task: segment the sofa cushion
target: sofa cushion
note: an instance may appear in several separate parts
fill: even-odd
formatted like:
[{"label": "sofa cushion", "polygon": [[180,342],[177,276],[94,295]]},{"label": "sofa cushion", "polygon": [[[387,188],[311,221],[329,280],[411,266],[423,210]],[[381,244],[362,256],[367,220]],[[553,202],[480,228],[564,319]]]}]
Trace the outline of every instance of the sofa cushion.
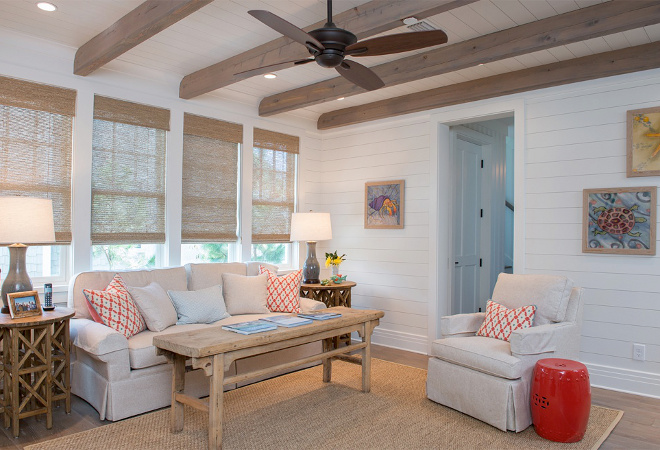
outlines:
[{"label": "sofa cushion", "polygon": [[298,313],[301,311],[300,304],[300,288],[302,281],[302,269],[278,277],[276,273],[270,270],[264,266],[260,266],[260,273],[266,273],[268,276],[267,288],[268,292],[267,303],[267,308],[272,312],[281,312]]},{"label": "sofa cushion", "polygon": [[186,264],[185,267],[189,275],[188,290],[198,290],[222,284],[222,273],[230,273],[247,276],[247,271],[246,264],[242,263],[201,263],[199,264]]},{"label": "sofa cushion", "polygon": [[176,311],[178,318],[176,322],[177,325],[203,323],[211,323],[229,317],[225,303],[221,286],[217,285],[208,288],[194,291],[167,291]]},{"label": "sofa cushion", "polygon": [[513,309],[509,309],[493,301],[489,300],[486,307],[486,316],[484,320],[476,334],[479,336],[489,337],[509,341],[513,331],[531,327],[533,323],[536,307],[532,305]]},{"label": "sofa cushion", "polygon": [[131,297],[121,276],[116,274],[104,290],[98,290],[84,289],[83,293],[89,302],[94,308],[105,325],[121,333],[128,338],[146,329],[145,323],[137,307]]},{"label": "sofa cushion", "polygon": [[510,309],[518,308],[527,305],[535,305],[537,309],[535,314],[534,325],[541,325],[554,322],[560,322],[564,320],[573,284],[573,281],[563,276],[558,276],[535,274],[512,274],[500,273],[492,295],[492,300]]},{"label": "sofa cushion", "polygon": [[474,336],[472,337],[463,337],[439,339],[432,342],[431,355],[440,359],[498,377],[510,379],[517,379],[521,377],[523,368],[520,359],[511,355],[509,342],[487,337]]},{"label": "sofa cushion", "polygon": [[264,274],[257,276],[244,276],[227,273],[222,275],[223,280],[222,289],[228,313],[233,316],[239,314],[250,314],[269,313],[267,306],[267,300],[268,294],[267,287],[268,275]]},{"label": "sofa cushion", "polygon": [[127,286],[128,290],[144,319],[149,330],[154,331],[160,331],[170,326],[174,325],[177,321],[177,313],[167,293],[158,283],[153,282],[147,286],[143,287]]}]

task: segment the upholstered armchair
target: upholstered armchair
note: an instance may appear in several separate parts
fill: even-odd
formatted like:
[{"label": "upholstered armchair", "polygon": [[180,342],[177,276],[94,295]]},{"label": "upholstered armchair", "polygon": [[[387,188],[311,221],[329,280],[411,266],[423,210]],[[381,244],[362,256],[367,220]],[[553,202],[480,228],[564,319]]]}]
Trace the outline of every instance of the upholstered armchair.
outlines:
[{"label": "upholstered armchair", "polygon": [[574,288],[571,280],[562,276],[538,275],[514,275],[502,273],[498,279],[491,299],[511,309],[534,304],[537,308],[532,327],[515,331],[511,334],[509,342],[494,338],[475,335],[485,318],[485,313],[463,314],[443,317],[440,322],[441,338],[433,342],[428,366],[427,385],[427,398],[474,417],[504,431],[509,430],[519,432],[531,425],[530,392],[533,367],[539,359],[555,357],[578,360],[583,305],[581,288]]}]

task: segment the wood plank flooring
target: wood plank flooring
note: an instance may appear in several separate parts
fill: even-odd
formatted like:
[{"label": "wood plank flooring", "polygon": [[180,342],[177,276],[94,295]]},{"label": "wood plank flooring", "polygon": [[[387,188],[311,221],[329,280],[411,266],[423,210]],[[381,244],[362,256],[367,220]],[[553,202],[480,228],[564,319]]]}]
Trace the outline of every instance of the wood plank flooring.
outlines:
[{"label": "wood plank flooring", "polygon": [[[624,410],[624,417],[601,447],[604,450],[622,449],[633,450],[660,449],[660,399],[656,399],[594,388],[592,392],[593,404]],[[88,403],[72,395],[72,413],[68,415],[64,413],[64,407],[59,408],[54,412],[53,429],[45,430],[45,417],[25,419],[21,421],[20,436],[16,439],[10,437],[12,431],[0,426],[0,449],[21,449],[25,446],[37,442],[90,429],[110,423],[109,421],[100,421],[98,413]],[[378,358],[398,363],[427,369],[428,356],[375,345],[372,348],[372,356]]]}]

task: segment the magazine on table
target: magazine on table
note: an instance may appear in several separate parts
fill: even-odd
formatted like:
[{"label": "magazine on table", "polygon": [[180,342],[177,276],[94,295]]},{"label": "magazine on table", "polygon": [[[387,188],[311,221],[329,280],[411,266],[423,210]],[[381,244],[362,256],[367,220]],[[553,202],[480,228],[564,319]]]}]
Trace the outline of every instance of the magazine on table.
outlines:
[{"label": "magazine on table", "polygon": [[276,330],[278,325],[262,321],[256,320],[254,321],[244,322],[228,325],[222,326],[222,329],[246,335],[262,332]]},{"label": "magazine on table", "polygon": [[275,316],[263,318],[261,320],[276,324],[276,325],[286,327],[294,327],[308,324],[312,323],[313,320],[294,316],[284,315]]},{"label": "magazine on table", "polygon": [[315,320],[327,320],[341,317],[342,315],[340,313],[336,313],[319,311],[313,311],[315,312],[303,313],[298,313],[298,317]]}]

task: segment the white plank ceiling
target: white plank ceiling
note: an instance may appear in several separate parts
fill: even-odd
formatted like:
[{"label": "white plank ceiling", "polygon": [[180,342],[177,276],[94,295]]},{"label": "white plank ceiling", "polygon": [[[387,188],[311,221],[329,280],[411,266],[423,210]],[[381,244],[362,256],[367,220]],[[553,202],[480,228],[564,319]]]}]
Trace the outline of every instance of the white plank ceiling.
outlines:
[{"label": "white plank ceiling", "polygon": [[[120,63],[124,71],[127,62],[137,75],[146,68],[181,77],[281,36],[246,13],[251,9],[266,9],[301,27],[325,19],[325,0],[216,0],[210,4],[129,51],[105,67],[111,68]],[[493,75],[660,40],[660,25],[654,25],[512,58],[350,97],[340,102],[333,101],[298,110],[295,114],[315,119],[324,112]],[[0,0],[0,27],[61,44],[76,49],[140,4],[144,0],[52,0],[59,9],[52,14],[36,9],[36,0]],[[604,0],[482,0],[424,20],[447,33],[451,44],[598,3]],[[238,101],[257,107],[262,97],[335,77],[336,71],[309,64],[278,72],[278,78],[273,80],[255,77],[213,92],[206,95]],[[359,58],[360,62],[371,67],[410,54]],[[367,2],[367,0],[334,0],[335,14]],[[386,34],[409,31],[403,26]]]}]

